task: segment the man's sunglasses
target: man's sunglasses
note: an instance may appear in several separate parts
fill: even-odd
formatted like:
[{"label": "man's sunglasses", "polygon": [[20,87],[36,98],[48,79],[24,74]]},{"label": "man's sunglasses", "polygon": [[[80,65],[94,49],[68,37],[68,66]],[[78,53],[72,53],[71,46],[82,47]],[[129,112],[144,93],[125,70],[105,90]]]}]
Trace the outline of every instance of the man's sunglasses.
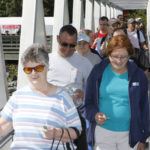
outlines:
[{"label": "man's sunglasses", "polygon": [[69,45],[69,48],[75,48],[76,44],[69,44],[65,42],[60,42],[60,45],[64,47],[68,47]]},{"label": "man's sunglasses", "polygon": [[35,67],[24,67],[23,69],[26,74],[31,74],[33,70],[36,72],[42,72],[45,66],[43,65],[39,65]]}]

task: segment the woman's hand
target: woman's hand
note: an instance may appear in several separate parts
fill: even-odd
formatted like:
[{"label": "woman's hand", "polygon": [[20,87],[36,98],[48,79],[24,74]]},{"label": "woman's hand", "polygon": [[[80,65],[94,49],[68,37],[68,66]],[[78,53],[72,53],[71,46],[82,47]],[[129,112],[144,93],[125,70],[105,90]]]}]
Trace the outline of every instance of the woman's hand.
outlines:
[{"label": "woman's hand", "polygon": [[137,150],[144,150],[145,144],[143,143],[138,143],[138,145]]},{"label": "woman's hand", "polygon": [[106,117],[104,113],[100,112],[98,112],[95,116],[95,120],[97,124],[101,125],[105,123],[106,119]]},{"label": "woman's hand", "polygon": [[46,126],[43,127],[43,132],[46,139],[54,139],[55,137],[56,132],[56,128],[49,126],[48,127]]},{"label": "woman's hand", "polygon": [[[66,129],[64,128],[55,128],[51,126],[44,126],[43,129],[44,137],[47,139],[52,140],[50,139],[55,139],[60,140],[60,138],[62,142],[70,142],[70,138]],[[68,128],[68,130],[70,134],[72,140],[76,139],[77,137],[77,135],[74,129],[70,128]],[[81,132],[79,129],[79,133],[81,134]]]}]

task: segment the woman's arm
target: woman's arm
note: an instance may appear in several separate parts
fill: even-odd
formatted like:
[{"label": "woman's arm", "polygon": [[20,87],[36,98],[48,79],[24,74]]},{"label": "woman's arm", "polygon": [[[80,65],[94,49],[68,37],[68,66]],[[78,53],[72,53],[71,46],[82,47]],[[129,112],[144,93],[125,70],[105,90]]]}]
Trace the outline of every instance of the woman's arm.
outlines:
[{"label": "woman's arm", "polygon": [[9,121],[2,117],[0,117],[0,136],[3,136],[10,132],[13,127],[12,124],[13,123]]},{"label": "woman's arm", "polygon": [[[59,140],[61,137],[62,135],[62,137],[61,141],[64,142],[70,142],[70,138],[66,129],[64,128],[59,128],[47,127],[47,129],[43,129],[43,130],[45,137],[45,138],[50,139],[55,139]],[[70,132],[71,140],[73,140],[77,139],[78,135],[76,133],[74,129],[70,128],[68,128],[69,134]],[[78,132],[81,134],[81,131]]]},{"label": "woman's arm", "polygon": [[97,74],[97,70],[96,67],[94,67],[91,72],[87,80],[85,92],[84,102],[83,105],[81,109],[82,109],[82,114],[84,118],[90,121],[95,121],[95,116],[98,111],[99,113],[98,104],[98,92],[97,88],[99,88],[96,81],[97,81],[95,73],[96,74]]}]

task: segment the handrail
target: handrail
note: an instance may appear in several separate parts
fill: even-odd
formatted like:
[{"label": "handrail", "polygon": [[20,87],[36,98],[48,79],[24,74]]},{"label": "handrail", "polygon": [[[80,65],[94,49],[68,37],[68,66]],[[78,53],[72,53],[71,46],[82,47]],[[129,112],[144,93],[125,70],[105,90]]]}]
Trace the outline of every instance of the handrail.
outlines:
[{"label": "handrail", "polygon": [[6,135],[0,138],[0,148],[4,147],[5,145],[5,143],[6,145],[8,141],[13,138],[14,131],[13,130],[11,131]]},{"label": "handrail", "polygon": [[[20,35],[6,35],[2,34],[2,45],[4,53],[5,60],[18,60],[19,55],[20,39]],[[52,36],[47,36],[46,39],[47,37],[48,51],[49,52],[51,52],[52,42]]]}]

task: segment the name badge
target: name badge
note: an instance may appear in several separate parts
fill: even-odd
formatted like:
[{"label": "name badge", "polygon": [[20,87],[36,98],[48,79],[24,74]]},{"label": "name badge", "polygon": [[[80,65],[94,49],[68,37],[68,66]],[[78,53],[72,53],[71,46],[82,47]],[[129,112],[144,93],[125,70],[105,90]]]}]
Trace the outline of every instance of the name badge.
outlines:
[{"label": "name badge", "polygon": [[139,82],[134,82],[133,81],[132,86],[139,86]]}]

